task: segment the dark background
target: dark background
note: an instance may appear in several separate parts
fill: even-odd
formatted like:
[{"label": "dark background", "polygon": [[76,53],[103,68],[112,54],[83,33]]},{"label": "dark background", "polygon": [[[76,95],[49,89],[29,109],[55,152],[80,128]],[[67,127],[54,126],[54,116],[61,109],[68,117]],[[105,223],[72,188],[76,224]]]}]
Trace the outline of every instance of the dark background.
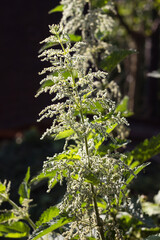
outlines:
[{"label": "dark background", "polygon": [[41,46],[40,46],[39,42],[46,38],[49,34],[48,29],[48,25],[59,22],[60,14],[49,15],[48,11],[58,4],[58,0],[28,0],[30,1],[19,0],[11,1],[7,0],[1,2],[1,6],[0,21],[1,25],[0,40],[0,138],[13,137],[15,133],[19,130],[25,129],[33,125],[37,125],[36,121],[39,112],[48,102],[48,97],[43,95],[36,100],[34,96],[39,87],[39,82],[41,78],[38,74],[43,68],[44,66],[38,58],[38,52]]}]

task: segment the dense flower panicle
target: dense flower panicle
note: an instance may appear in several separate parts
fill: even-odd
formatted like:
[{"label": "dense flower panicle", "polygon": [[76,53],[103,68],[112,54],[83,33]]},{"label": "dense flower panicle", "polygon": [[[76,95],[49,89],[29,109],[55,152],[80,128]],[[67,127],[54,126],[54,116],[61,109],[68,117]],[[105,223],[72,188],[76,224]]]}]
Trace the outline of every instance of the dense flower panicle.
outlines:
[{"label": "dense flower panicle", "polygon": [[81,33],[83,40],[86,44],[85,46],[81,47],[81,54],[86,57],[86,61],[83,62],[83,69],[86,70],[90,66],[90,62],[97,70],[97,60],[100,53],[102,58],[110,53],[111,49],[112,49],[112,45],[103,40],[111,31],[113,27],[113,20],[106,12],[110,11],[114,12],[113,2],[109,0],[107,4],[100,8],[92,8],[92,4],[91,1],[81,0],[61,0],[61,4],[63,5],[63,13],[62,18],[60,23],[64,28],[65,32],[69,34],[74,34],[78,31],[81,31]]},{"label": "dense flower panicle", "polygon": [[[49,191],[57,180],[62,184],[64,177],[67,182],[67,188],[65,196],[59,206],[61,212],[67,212],[69,216],[75,216],[75,221],[70,226],[70,231],[66,230],[64,234],[64,239],[69,239],[77,235],[81,236],[80,239],[84,239],[88,236],[99,234],[97,219],[97,214],[94,210],[95,206],[95,198],[99,199],[100,206],[102,205],[101,201],[105,201],[105,209],[99,208],[99,214],[103,216],[101,219],[103,225],[109,220],[110,212],[114,205],[118,210],[120,207],[120,202],[125,196],[122,190],[126,185],[124,176],[128,173],[133,175],[133,171],[128,168],[121,159],[122,155],[117,153],[115,154],[106,151],[106,153],[101,155],[99,147],[105,141],[111,138],[115,144],[116,140],[112,132],[116,127],[128,123],[116,109],[116,104],[110,97],[114,98],[117,93],[115,89],[116,85],[112,82],[108,83],[107,88],[101,89],[96,86],[96,81],[107,82],[107,73],[102,71],[95,72],[91,68],[87,73],[83,70],[81,62],[85,59],[80,53],[80,48],[85,43],[77,43],[72,46],[61,28],[53,25],[50,30],[54,37],[61,47],[61,50],[53,49],[45,50],[41,55],[42,58],[50,62],[51,66],[43,70],[41,74],[48,74],[41,82],[42,86],[38,94],[44,92],[48,92],[53,95],[52,104],[44,109],[40,114],[40,121],[44,118],[53,118],[53,122],[51,127],[47,129],[43,136],[51,135],[58,139],[61,135],[66,134],[66,142],[64,146],[64,152],[57,154],[50,158],[44,163],[43,171],[46,175],[49,172],[56,172],[53,178],[50,180]],[[74,142],[74,146],[68,146],[69,139]],[[48,81],[52,83],[48,85],[44,85]],[[48,38],[48,41],[53,38]]]}]

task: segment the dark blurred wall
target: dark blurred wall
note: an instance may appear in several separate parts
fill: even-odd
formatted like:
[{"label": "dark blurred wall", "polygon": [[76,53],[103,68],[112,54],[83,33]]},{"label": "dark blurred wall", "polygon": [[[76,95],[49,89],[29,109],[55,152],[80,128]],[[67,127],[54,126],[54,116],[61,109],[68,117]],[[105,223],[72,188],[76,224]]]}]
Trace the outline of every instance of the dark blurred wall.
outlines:
[{"label": "dark blurred wall", "polygon": [[60,14],[53,14],[49,15],[47,12],[59,4],[59,0],[30,0],[26,1],[22,0],[6,0],[1,2],[0,10],[0,21],[1,25],[0,38],[0,137],[7,135],[12,135],[12,133],[18,129],[23,129],[36,124],[36,120],[39,112],[44,106],[46,106],[49,100],[47,96],[42,96],[37,99],[34,96],[39,86],[39,82],[42,77],[37,75],[43,68],[44,64],[42,64],[38,58],[38,52],[40,48],[39,42],[41,41],[49,35],[48,29],[48,25],[59,22]]}]

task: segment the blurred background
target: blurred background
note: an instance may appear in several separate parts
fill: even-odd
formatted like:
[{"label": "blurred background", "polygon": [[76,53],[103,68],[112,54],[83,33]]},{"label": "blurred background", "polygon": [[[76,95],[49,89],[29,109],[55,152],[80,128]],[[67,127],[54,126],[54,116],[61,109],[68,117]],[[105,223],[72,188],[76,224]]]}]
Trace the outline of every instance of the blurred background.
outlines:
[{"label": "blurred background", "polygon": [[[38,58],[38,52],[42,46],[38,43],[49,35],[48,26],[54,23],[58,23],[61,17],[61,13],[47,14],[50,10],[59,4],[59,0],[28,0],[27,2],[22,0],[7,1],[1,1],[1,12],[0,16],[1,20],[0,47],[0,67],[1,71],[0,88],[0,180],[8,179],[12,181],[12,197],[16,202],[18,186],[23,179],[28,166],[31,166],[31,175],[34,176],[37,172],[41,170],[43,162],[47,156],[51,156],[56,152],[61,151],[63,142],[59,141],[53,143],[51,139],[39,140],[44,129],[51,123],[47,120],[37,124],[38,113],[51,101],[47,95],[42,95],[37,99],[34,97],[39,87],[39,82],[41,78],[38,74],[43,68],[44,64]],[[137,50],[137,54],[134,54],[126,58],[121,65],[121,72],[117,74],[116,70],[113,74],[120,86],[123,95],[129,95],[129,108],[135,114],[127,120],[130,122],[130,134],[129,138],[132,142],[129,146],[130,150],[137,144],[146,138],[150,138],[160,132],[160,0],[151,1],[149,0],[145,1],[117,0],[116,3],[115,25],[112,38],[112,42],[120,48],[127,49],[131,48]],[[147,168],[143,174],[143,179],[134,189],[136,194],[146,194],[152,197],[160,188],[160,156],[156,155],[152,160],[152,164]],[[34,188],[32,197],[42,202],[42,208],[37,211],[37,215],[45,209],[51,201],[55,203],[61,196],[58,185],[51,194],[52,198],[45,193],[42,198],[41,193],[46,191],[47,185],[43,184]]]}]

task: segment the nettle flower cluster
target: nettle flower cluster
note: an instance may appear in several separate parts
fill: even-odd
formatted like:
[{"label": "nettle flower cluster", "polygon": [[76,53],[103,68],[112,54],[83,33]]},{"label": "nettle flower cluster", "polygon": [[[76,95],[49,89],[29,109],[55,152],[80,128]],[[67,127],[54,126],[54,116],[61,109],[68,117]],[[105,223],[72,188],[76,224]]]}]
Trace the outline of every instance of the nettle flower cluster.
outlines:
[{"label": "nettle flower cluster", "polygon": [[110,12],[114,12],[114,7],[112,1],[106,1],[106,4],[101,4],[105,6],[100,7],[96,7],[96,1],[88,0],[61,0],[61,4],[63,7],[63,12],[60,24],[63,26],[65,32],[69,34],[75,34],[80,33],[84,42],[86,42],[85,46],[81,47],[81,54],[86,56],[87,61],[84,61],[83,65],[83,69],[87,69],[90,62],[98,71],[97,61],[99,57],[101,60],[107,55],[109,54],[113,46],[104,40],[112,32],[113,28],[113,24],[114,22],[112,18],[108,13]]},{"label": "nettle flower cluster", "polygon": [[[111,221],[111,213],[113,209],[120,210],[124,198],[126,198],[124,191],[126,187],[125,177],[126,173],[133,174],[127,165],[121,160],[122,155],[108,150],[103,151],[103,147],[106,147],[104,143],[110,139],[116,145],[116,139],[114,135],[114,129],[123,124],[127,124],[126,120],[116,110],[115,103],[109,98],[113,88],[97,89],[95,82],[98,80],[107,81],[107,73],[101,71],[93,72],[91,68],[86,74],[86,69],[82,68],[85,57],[80,54],[80,49],[86,43],[80,42],[71,45],[69,37],[65,33],[61,25],[54,25],[50,27],[51,36],[44,40],[45,43],[57,43],[62,49],[47,49],[39,56],[44,60],[50,62],[50,67],[44,69],[41,74],[48,74],[41,82],[42,86],[41,89],[37,95],[43,92],[48,92],[53,95],[52,104],[44,109],[40,114],[40,121],[44,118],[53,118],[53,123],[51,127],[47,129],[43,136],[49,135],[57,139],[65,138],[64,151],[49,158],[44,164],[43,171],[46,174],[52,172],[54,177],[50,180],[49,191],[59,180],[62,184],[64,177],[67,183],[67,189],[64,197],[59,206],[61,213],[67,213],[68,216],[73,218],[73,222],[63,232],[64,239],[72,239],[78,236],[78,239],[86,239],[89,237],[96,237],[96,239],[105,239],[103,235],[111,230],[115,232],[115,239],[121,239],[121,234],[113,219]],[[44,84],[49,80],[50,86]]]}]

